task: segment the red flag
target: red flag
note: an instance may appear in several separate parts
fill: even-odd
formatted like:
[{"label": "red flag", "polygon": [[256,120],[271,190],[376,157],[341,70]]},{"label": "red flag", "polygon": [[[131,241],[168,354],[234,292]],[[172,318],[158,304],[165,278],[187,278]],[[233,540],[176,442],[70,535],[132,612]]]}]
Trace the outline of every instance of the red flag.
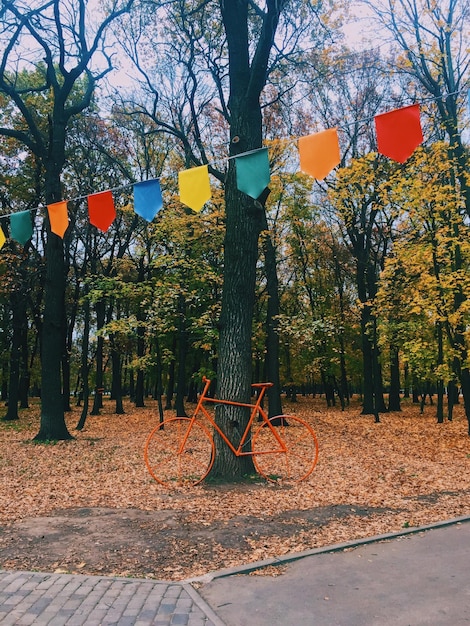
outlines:
[{"label": "red flag", "polygon": [[378,148],[378,152],[400,163],[404,163],[411,155],[418,146],[422,143],[423,139],[420,117],[420,108],[419,104],[415,104],[375,116],[375,122]]},{"label": "red flag", "polygon": [[111,191],[103,191],[105,192],[96,193],[88,196],[88,207],[90,223],[105,233],[116,217],[116,213],[114,203],[113,196]]}]

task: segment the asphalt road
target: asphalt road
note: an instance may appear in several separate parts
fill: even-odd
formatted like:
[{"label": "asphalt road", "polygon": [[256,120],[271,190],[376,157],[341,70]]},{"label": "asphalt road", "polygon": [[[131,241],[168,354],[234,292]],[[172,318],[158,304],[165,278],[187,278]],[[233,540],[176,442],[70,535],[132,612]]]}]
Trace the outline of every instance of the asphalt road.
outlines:
[{"label": "asphalt road", "polygon": [[202,587],[198,592],[227,626],[375,626],[458,626],[470,623],[470,523],[466,521],[421,532],[331,553],[318,553],[289,564],[286,572],[279,577],[239,575],[217,578]]}]

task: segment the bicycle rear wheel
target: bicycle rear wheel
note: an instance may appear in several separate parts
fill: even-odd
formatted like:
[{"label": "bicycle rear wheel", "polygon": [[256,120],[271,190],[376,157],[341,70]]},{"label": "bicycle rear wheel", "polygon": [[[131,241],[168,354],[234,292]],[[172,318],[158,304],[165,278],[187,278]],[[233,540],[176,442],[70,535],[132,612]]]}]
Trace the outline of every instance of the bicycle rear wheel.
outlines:
[{"label": "bicycle rear wheel", "polygon": [[[168,487],[173,486],[188,486],[195,485],[202,481],[211,469],[215,455],[215,447],[211,434],[204,425],[195,421],[189,430],[191,420],[187,418],[177,417],[165,420],[151,431],[144,446],[144,456],[146,467],[153,478],[159,483]],[[183,441],[187,435],[183,448]]]},{"label": "bicycle rear wheel", "polygon": [[300,418],[289,415],[273,417],[269,421],[285,445],[286,451],[281,451],[280,446],[269,427],[263,423],[256,431],[253,436],[253,459],[256,470],[265,478],[273,482],[284,481],[298,482],[307,478],[313,471],[318,460],[318,443],[316,435],[312,427]]}]

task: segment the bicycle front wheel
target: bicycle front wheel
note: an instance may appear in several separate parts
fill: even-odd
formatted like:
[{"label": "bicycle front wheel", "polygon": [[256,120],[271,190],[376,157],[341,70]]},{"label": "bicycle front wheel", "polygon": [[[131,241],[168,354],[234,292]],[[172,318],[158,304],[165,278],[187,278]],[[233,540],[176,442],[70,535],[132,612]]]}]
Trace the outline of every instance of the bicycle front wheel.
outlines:
[{"label": "bicycle front wheel", "polygon": [[176,486],[189,486],[199,484],[209,472],[213,464],[215,455],[215,446],[211,435],[205,426],[196,421],[191,424],[191,419],[180,417],[166,419],[151,431],[146,441],[144,449],[144,456],[146,467],[153,478],[159,483],[167,487]]},{"label": "bicycle front wheel", "polygon": [[269,427],[264,423],[257,429],[253,436],[253,459],[256,470],[265,478],[273,482],[284,481],[300,482],[312,474],[318,460],[318,443],[316,435],[312,427],[300,418],[288,415],[274,417],[269,420],[271,425],[278,435],[283,444],[284,451]]}]

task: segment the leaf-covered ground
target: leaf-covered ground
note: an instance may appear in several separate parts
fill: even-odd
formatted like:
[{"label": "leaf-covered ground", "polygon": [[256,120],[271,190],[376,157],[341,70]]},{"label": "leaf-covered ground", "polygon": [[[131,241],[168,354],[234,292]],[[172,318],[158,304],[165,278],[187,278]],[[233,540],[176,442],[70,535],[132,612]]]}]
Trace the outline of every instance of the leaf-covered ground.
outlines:
[{"label": "leaf-covered ground", "polygon": [[462,407],[456,409],[452,423],[436,424],[435,407],[427,406],[422,416],[418,407],[404,402],[402,413],[382,414],[380,424],[375,424],[372,416],[363,416],[357,403],[343,413],[339,408],[326,409],[323,398],[300,398],[296,404],[285,403],[284,410],[308,419],[316,431],[320,445],[319,463],[309,479],[294,486],[278,486],[258,480],[249,484],[199,486],[170,491],[158,485],[146,471],[142,455],[145,439],[157,419],[156,405],[150,399],[142,410],[127,404],[125,415],[113,415],[113,403],[107,400],[100,416],[90,416],[82,433],[74,430],[81,409],[76,409],[66,418],[75,440],[39,445],[31,442],[38,429],[38,407],[22,411],[20,422],[0,423],[0,568],[12,568],[139,576],[176,580],[199,576],[213,570],[335,543],[384,533],[470,514],[470,442]]}]

